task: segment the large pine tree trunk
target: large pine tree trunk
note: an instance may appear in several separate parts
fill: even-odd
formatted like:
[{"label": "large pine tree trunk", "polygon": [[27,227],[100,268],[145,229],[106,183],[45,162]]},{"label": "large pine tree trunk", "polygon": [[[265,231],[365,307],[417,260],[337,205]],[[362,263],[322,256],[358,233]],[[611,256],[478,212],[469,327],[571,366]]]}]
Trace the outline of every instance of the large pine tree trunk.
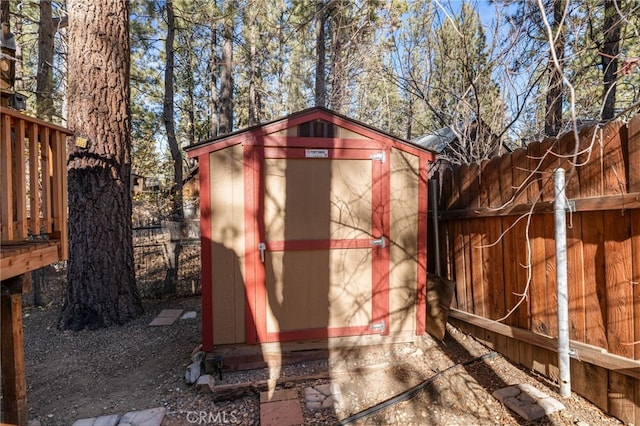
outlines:
[{"label": "large pine tree trunk", "polygon": [[59,323],[60,327],[78,330],[86,327],[91,329],[124,323],[142,314],[143,310],[135,281],[132,240],[130,180],[131,159],[130,154],[129,59],[128,7],[127,0],[69,0],[69,41],[68,62],[69,84],[69,108],[68,127],[89,140],[86,150],[70,143],[68,167],[69,219],[69,250],[67,295]]}]

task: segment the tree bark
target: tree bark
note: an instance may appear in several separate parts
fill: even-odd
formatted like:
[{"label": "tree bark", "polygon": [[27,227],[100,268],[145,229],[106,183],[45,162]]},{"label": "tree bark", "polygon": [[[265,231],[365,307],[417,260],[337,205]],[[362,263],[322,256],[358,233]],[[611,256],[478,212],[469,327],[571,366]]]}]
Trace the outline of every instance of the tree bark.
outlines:
[{"label": "tree bark", "polygon": [[70,0],[68,4],[69,24],[68,72],[69,76],[69,110],[68,125],[75,133],[88,139],[88,147],[83,149],[72,143],[68,146],[69,250],[67,294],[59,323],[60,328],[79,330],[85,328],[93,329],[124,323],[141,315],[144,310],[136,287],[133,254],[131,217],[132,205],[130,190],[131,150],[130,137],[131,129],[129,75],[130,58],[129,46],[128,5],[126,0],[103,1],[99,0]]},{"label": "tree bark", "polygon": [[607,120],[612,119],[615,115],[616,85],[616,76],[618,69],[618,62],[619,48],[621,33],[621,18],[618,13],[622,3],[618,0],[608,0],[604,2],[604,23],[603,27],[604,41],[602,60],[603,72],[603,100],[602,119]]},{"label": "tree bark", "polygon": [[0,23],[6,23],[9,27],[10,30],[10,4],[8,0],[0,0]]},{"label": "tree bark", "polygon": [[[549,84],[546,99],[545,134],[548,136],[557,136],[561,129],[562,125],[562,114],[563,92],[564,88],[563,81],[562,69],[557,69],[550,55],[548,68],[549,70]],[[553,4],[554,10],[554,22],[553,27],[555,38],[554,48],[559,62],[562,68],[564,59],[565,41],[564,27],[562,20],[565,7],[565,0],[554,0]]]},{"label": "tree bark", "polygon": [[326,107],[326,56],[325,33],[326,16],[324,8],[324,0],[316,0],[316,55],[315,90],[315,106]]},{"label": "tree bark", "polygon": [[234,16],[234,2],[227,2],[228,7],[224,11],[226,16],[223,21],[222,38],[222,49],[220,85],[220,102],[221,110],[219,128],[219,134],[231,133],[233,126],[233,44],[234,24],[233,20]]},{"label": "tree bark", "polygon": [[[182,192],[183,178],[182,155],[176,138],[174,120],[174,52],[175,20],[172,0],[166,0],[167,21],[166,56],[166,63],[164,81],[165,90],[163,108],[163,119],[166,131],[168,144],[173,162],[174,178],[174,190],[172,196],[172,220],[181,224],[184,218]],[[175,294],[178,277],[179,259],[181,248],[181,243],[179,239],[173,240],[172,234],[172,243],[168,252],[169,259],[164,284],[164,294]]]},{"label": "tree bark", "polygon": [[38,118],[51,121],[54,113],[53,96],[53,72],[54,50],[54,36],[56,31],[52,17],[52,6],[50,0],[42,0],[39,5],[40,11],[40,19],[38,33],[38,61],[36,81],[36,106]]}]

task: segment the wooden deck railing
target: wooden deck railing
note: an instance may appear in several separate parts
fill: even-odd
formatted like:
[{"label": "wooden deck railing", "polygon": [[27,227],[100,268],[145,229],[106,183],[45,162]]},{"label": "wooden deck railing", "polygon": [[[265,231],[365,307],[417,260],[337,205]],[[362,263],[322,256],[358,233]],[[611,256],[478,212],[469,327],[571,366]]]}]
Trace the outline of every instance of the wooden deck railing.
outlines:
[{"label": "wooden deck railing", "polygon": [[72,134],[69,130],[26,115],[18,111],[0,107],[0,239],[3,246],[11,245],[31,240],[51,239],[57,242],[59,260],[67,259],[68,251],[67,228],[67,180],[66,157],[66,137]]}]

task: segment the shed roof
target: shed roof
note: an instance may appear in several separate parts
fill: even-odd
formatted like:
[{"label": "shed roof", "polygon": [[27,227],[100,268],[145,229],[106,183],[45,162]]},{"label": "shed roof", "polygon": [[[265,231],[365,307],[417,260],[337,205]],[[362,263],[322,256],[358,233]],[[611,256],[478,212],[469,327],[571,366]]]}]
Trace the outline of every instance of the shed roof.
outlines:
[{"label": "shed roof", "polygon": [[214,150],[218,149],[219,145],[224,146],[242,142],[243,136],[249,134],[256,136],[262,136],[305,123],[321,119],[368,137],[373,137],[377,136],[417,148],[435,155],[435,151],[430,148],[421,145],[417,143],[394,136],[386,132],[364,123],[323,107],[312,107],[271,121],[235,131],[231,133],[204,140],[185,148],[185,150],[192,158],[202,153],[203,149]]}]

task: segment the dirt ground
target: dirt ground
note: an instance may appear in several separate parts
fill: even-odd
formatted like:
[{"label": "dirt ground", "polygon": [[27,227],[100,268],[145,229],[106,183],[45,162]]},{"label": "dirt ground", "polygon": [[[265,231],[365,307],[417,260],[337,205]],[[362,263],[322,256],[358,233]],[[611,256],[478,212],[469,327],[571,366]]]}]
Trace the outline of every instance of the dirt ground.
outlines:
[{"label": "dirt ground", "polygon": [[[200,302],[198,296],[164,301],[145,301],[145,316],[123,326],[103,330],[75,332],[56,330],[58,307],[24,309],[25,355],[30,419],[39,420],[42,425],[70,425],[77,419],[163,406],[167,408],[164,426],[196,424],[259,424],[259,396],[253,395],[222,403],[213,403],[210,395],[196,393],[194,388],[184,383],[184,373],[193,349],[198,346],[200,337]],[[448,368],[491,352],[473,339],[450,327],[449,333],[442,344],[426,336],[416,343],[336,352],[327,359],[301,363],[282,368],[281,377],[329,372],[330,379],[296,383],[302,406],[305,387],[333,380],[341,385],[345,407],[314,412],[304,409],[305,424],[334,424],[354,413],[367,408],[441,372],[426,389],[408,401],[401,402],[354,424],[404,424],[449,425],[456,424],[517,425],[530,424],[511,412],[490,395],[493,391],[510,384],[528,383],[563,402],[567,408],[533,424],[562,425],[612,425],[620,423],[580,397],[574,396],[564,400],[556,393],[557,387],[543,378],[515,366],[499,356],[452,368]],[[197,312],[198,319],[180,320],[168,327],[148,327],[149,322],[163,309],[180,309]],[[241,372],[225,372],[222,383],[263,379],[269,374],[264,368]]]}]

